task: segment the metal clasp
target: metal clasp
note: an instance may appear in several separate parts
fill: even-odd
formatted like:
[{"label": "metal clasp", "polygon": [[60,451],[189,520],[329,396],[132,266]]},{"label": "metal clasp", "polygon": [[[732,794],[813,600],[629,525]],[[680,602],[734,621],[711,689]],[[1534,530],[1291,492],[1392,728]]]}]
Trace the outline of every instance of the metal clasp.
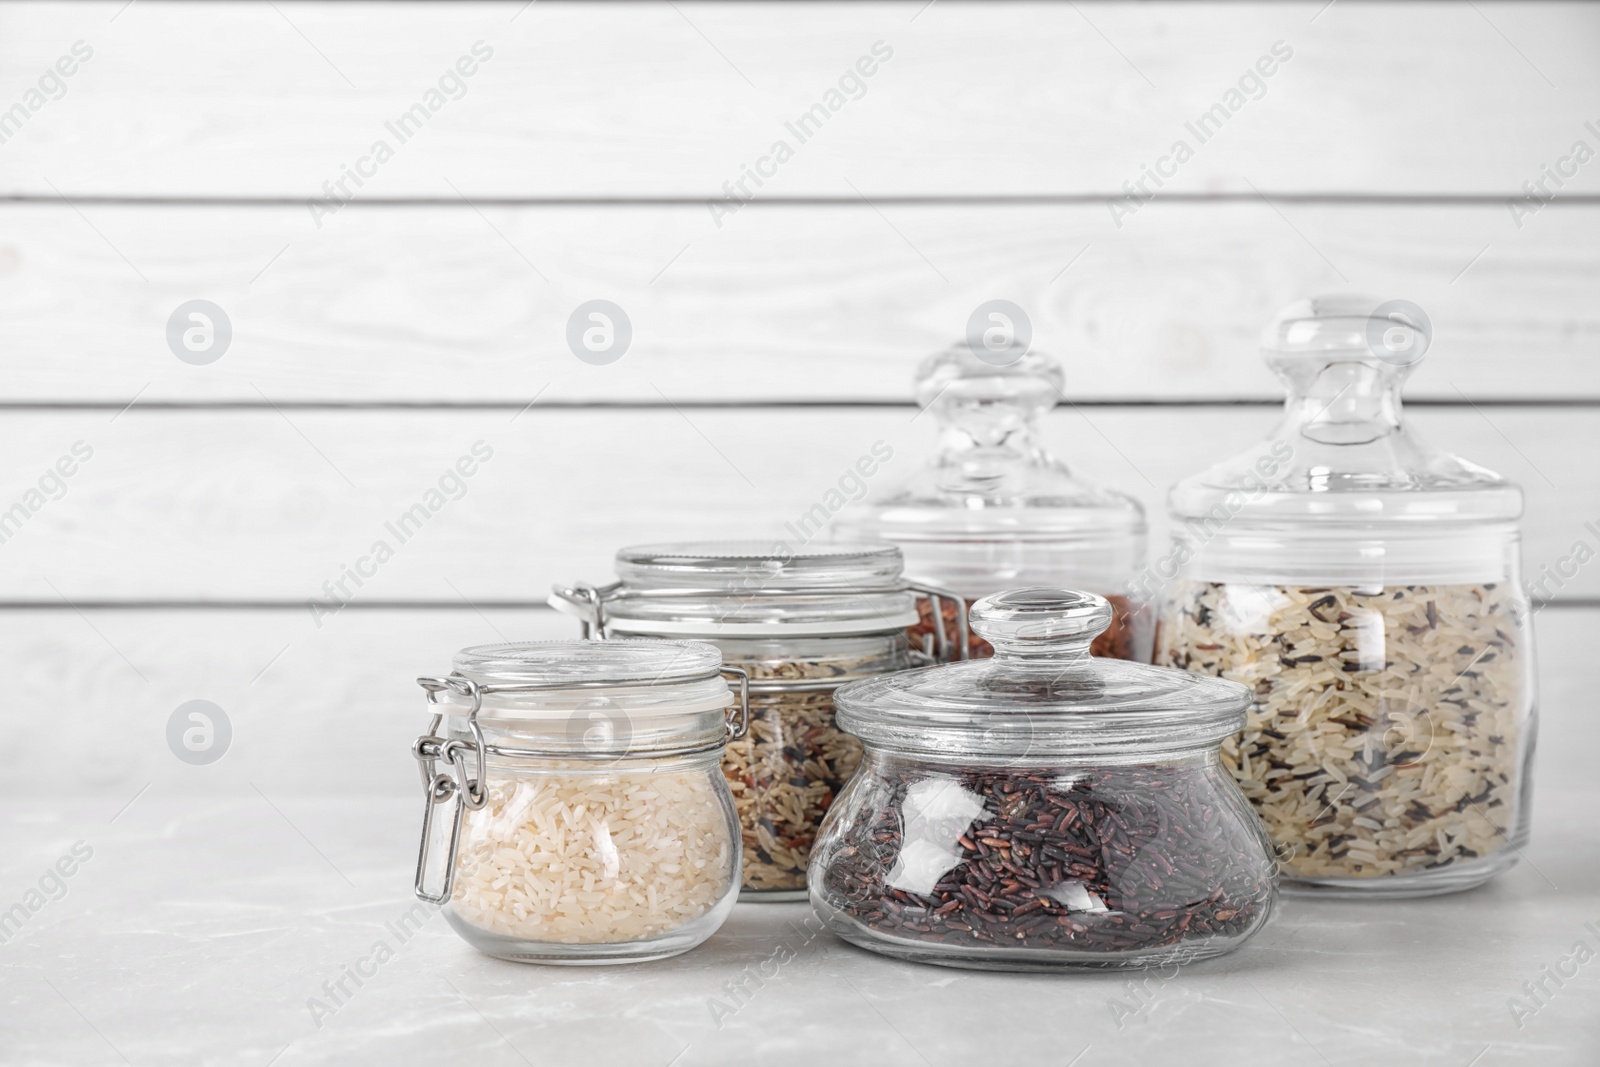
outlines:
[{"label": "metal clasp", "polygon": [[602,589],[587,583],[579,582],[570,587],[555,585],[547,602],[558,611],[577,617],[580,623],[580,637],[584,640],[603,640],[605,636],[605,595],[617,588],[615,584]]},{"label": "metal clasp", "polygon": [[[928,598],[935,629],[939,662],[948,663],[956,659],[965,660],[970,659],[970,639],[964,599],[952,591],[923,583],[908,584],[909,589]],[[956,605],[954,628],[956,632],[954,655],[952,655],[951,640],[942,611],[942,601],[948,599]]]},{"label": "metal clasp", "polygon": [[[426,677],[416,679],[427,692],[428,705],[437,706],[439,694],[448,690],[470,698],[471,704],[466,720],[473,739],[472,746],[459,739],[448,740],[440,735],[444,712],[434,713],[428,733],[415,739],[412,752],[418,762],[425,795],[425,812],[414,885],[415,894],[426,903],[443,904],[449,900],[453,891],[456,855],[465,809],[481,810],[488,802],[485,739],[477,719],[483,696],[476,682],[457,674],[446,678]],[[443,861],[442,887],[436,894],[427,889],[436,806],[452,803],[448,849]],[[470,746],[474,752],[474,774],[468,775],[465,753]],[[454,773],[438,770],[440,762],[446,763]]]},{"label": "metal clasp", "polygon": [[727,725],[727,740],[732,741],[741,740],[748,735],[750,727],[750,679],[748,671],[739,667],[723,666],[720,671],[724,677],[731,675],[736,677],[739,683],[738,706],[738,716],[736,721],[730,721]]}]

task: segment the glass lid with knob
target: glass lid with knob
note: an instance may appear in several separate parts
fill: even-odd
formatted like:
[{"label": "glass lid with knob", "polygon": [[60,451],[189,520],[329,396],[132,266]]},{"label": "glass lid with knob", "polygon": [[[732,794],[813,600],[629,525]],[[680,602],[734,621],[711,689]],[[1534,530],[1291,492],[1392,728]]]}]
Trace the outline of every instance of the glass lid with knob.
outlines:
[{"label": "glass lid with knob", "polygon": [[834,525],[838,538],[887,540],[903,546],[909,574],[972,597],[1031,582],[1067,582],[1108,592],[1120,588],[1128,573],[1130,556],[1142,557],[1145,522],[1142,506],[1129,496],[1082,481],[1038,444],[1037,421],[1062,398],[1063,373],[1057,361],[1033,351],[976,354],[965,342],[924,360],[915,379],[915,397],[939,422],[941,441],[935,458],[900,488],[842,516]]},{"label": "glass lid with knob", "polygon": [[994,658],[918,669],[853,683],[836,693],[839,723],[868,744],[927,755],[994,756],[1060,755],[1122,751],[1175,750],[1213,746],[1242,726],[1250,695],[1244,686],[1222,679],[1090,655],[1090,642],[1112,622],[1112,607],[1103,596],[1057,588],[1033,587],[1006,591],[977,600],[970,611],[970,627],[994,646]]},{"label": "glass lid with knob", "polygon": [[1401,387],[1432,344],[1432,326],[1423,310],[1408,302],[1355,295],[1332,295],[1300,301],[1284,309],[1264,333],[1262,354],[1288,388],[1284,418],[1268,437],[1246,451],[1178,483],[1168,498],[1177,540],[1220,578],[1274,573],[1278,580],[1364,581],[1401,579],[1420,581],[1491,580],[1504,566],[1504,545],[1523,509],[1521,489],[1500,475],[1419,441],[1402,418]]}]

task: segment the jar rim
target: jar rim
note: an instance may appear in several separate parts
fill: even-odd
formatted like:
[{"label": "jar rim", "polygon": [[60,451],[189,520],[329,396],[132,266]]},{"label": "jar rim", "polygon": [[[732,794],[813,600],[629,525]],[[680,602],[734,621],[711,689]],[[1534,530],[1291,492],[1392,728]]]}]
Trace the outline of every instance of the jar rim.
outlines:
[{"label": "jar rim", "polygon": [[631,686],[672,685],[717,677],[722,664],[721,651],[705,642],[681,641],[566,641],[510,642],[470,646],[455,653],[453,670],[481,686],[536,686],[552,689],[601,685]]},{"label": "jar rim", "polygon": [[812,592],[819,588],[851,588],[867,591],[896,591],[904,588],[900,549],[884,542],[836,542],[791,546],[784,542],[748,539],[651,543],[622,547],[614,556],[617,578],[631,590],[695,591],[741,593],[752,590]]},{"label": "jar rim", "polygon": [[705,642],[642,640],[578,641],[515,642],[467,647],[456,654],[454,672],[449,679],[418,679],[431,692],[430,702],[443,714],[467,715],[477,703],[480,719],[546,721],[601,710],[630,718],[659,718],[727,708],[734,697],[724,677],[721,650]]},{"label": "jar rim", "polygon": [[698,637],[787,635],[794,636],[860,635],[895,632],[918,622],[915,595],[909,591],[874,594],[844,589],[799,595],[785,591],[763,591],[759,595],[735,596],[696,592],[654,597],[646,591],[621,590],[602,599],[606,629],[608,633],[686,638]]},{"label": "jar rim", "polygon": [[904,575],[900,548],[884,542],[838,542],[792,546],[784,541],[727,540],[645,544],[625,547],[616,554],[617,583],[601,588],[584,587],[586,596],[557,586],[549,602],[559,610],[587,617],[609,633],[674,637],[859,634],[894,631],[917,622],[915,595]]}]

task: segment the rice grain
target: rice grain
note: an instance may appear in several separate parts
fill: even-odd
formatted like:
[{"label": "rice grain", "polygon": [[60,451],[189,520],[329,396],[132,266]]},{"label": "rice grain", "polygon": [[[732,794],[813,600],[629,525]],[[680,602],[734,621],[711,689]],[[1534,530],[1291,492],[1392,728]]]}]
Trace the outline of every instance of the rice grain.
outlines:
[{"label": "rice grain", "polygon": [[1520,593],[1505,585],[1392,586],[1375,588],[1260,586],[1189,581],[1177,585],[1158,633],[1156,662],[1242,682],[1256,693],[1243,732],[1224,744],[1221,753],[1279,848],[1285,876],[1363,878],[1410,874],[1480,858],[1506,847],[1516,830],[1522,739],[1529,713]]},{"label": "rice grain", "polygon": [[723,804],[712,782],[713,768],[595,773],[591,770],[529,774],[491,779],[489,804],[465,816],[451,906],[460,918],[485,931],[510,938],[568,944],[627,943],[659,936],[700,918],[722,898],[731,884],[734,847]]}]

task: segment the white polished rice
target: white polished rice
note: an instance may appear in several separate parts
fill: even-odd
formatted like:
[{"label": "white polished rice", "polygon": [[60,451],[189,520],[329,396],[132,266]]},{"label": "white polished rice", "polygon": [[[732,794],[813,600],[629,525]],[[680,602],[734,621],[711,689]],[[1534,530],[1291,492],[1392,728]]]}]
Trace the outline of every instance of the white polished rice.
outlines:
[{"label": "white polished rice", "polygon": [[1175,589],[1162,621],[1156,662],[1240,681],[1256,693],[1245,730],[1223,746],[1223,757],[1278,845],[1286,876],[1364,878],[1409,874],[1484,857],[1504,847],[1516,827],[1521,742],[1528,714],[1526,634],[1517,624],[1521,598],[1508,585],[1393,586],[1369,590],[1184,582]]},{"label": "white polished rice", "polygon": [[451,905],[459,917],[483,930],[506,937],[563,944],[607,944],[640,941],[665,934],[702,916],[729,890],[735,848],[723,805],[713,785],[713,768],[663,770],[633,769],[621,773],[551,772],[493,782],[486,808],[467,814],[458,851],[458,872]]}]

